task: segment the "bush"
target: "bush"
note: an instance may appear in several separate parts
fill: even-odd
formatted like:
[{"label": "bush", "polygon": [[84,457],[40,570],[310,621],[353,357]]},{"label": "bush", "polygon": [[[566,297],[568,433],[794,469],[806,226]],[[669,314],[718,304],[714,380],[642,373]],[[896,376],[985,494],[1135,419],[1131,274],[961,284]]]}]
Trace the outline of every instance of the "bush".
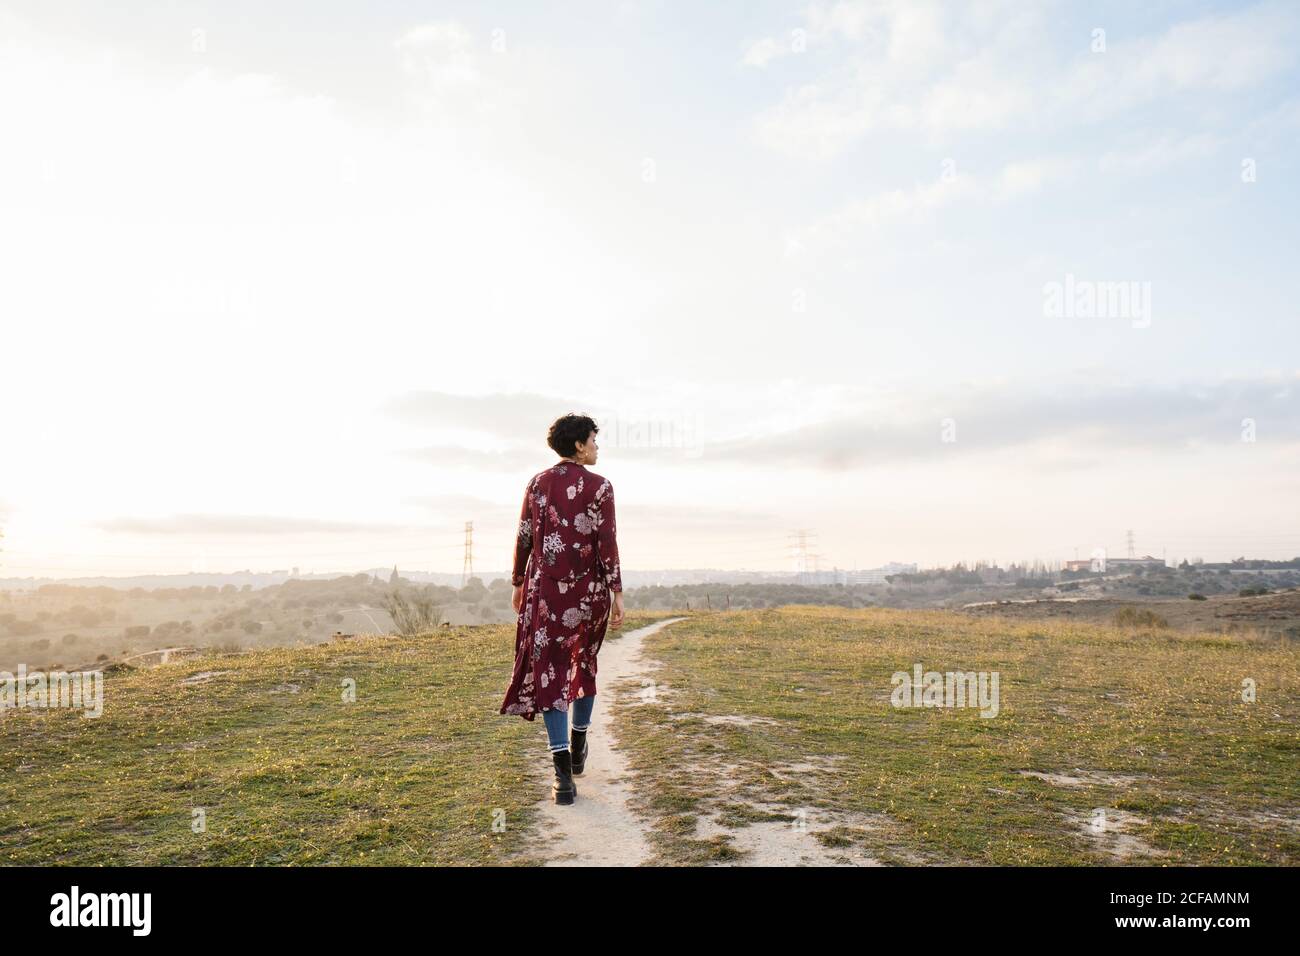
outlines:
[{"label": "bush", "polygon": [[[380,603],[390,615],[398,632],[404,636],[412,636],[431,630],[437,626],[441,618],[441,609],[434,603],[434,599],[428,594],[415,594],[408,602],[398,589],[383,596]],[[479,580],[480,590],[482,585]]]},{"label": "bush", "polygon": [[1116,626],[1129,627],[1168,628],[1169,624],[1167,620],[1150,609],[1139,609],[1131,607],[1125,607],[1118,610],[1113,618]]},{"label": "bush", "polygon": [[1195,600],[1202,601],[1206,600],[1206,596],[1199,593],[1193,592],[1188,595],[1189,600]]}]

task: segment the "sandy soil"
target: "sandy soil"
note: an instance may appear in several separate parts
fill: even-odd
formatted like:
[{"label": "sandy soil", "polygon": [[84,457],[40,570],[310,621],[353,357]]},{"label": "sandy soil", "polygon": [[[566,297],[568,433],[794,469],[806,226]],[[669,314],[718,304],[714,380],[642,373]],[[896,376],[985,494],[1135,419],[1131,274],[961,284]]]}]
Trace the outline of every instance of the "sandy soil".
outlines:
[{"label": "sandy soil", "polygon": [[538,853],[551,865],[635,866],[646,862],[652,854],[645,836],[646,824],[628,807],[632,783],[626,760],[618,749],[608,721],[618,697],[618,685],[630,677],[638,684],[641,676],[648,673],[653,664],[642,656],[642,639],[681,618],[670,618],[605,641],[599,653],[598,692],[588,739],[589,754],[583,775],[575,778],[578,794],[574,805],[558,806],[550,800],[548,772],[543,800],[539,801],[540,827]]}]

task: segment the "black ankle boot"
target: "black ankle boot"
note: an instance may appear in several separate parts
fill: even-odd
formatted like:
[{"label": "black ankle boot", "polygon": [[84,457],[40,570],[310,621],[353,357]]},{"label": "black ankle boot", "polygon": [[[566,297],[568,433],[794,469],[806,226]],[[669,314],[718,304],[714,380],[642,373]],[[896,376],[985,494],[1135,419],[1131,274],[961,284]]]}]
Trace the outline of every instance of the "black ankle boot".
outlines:
[{"label": "black ankle boot", "polygon": [[566,805],[574,803],[577,792],[576,785],[573,779],[573,768],[570,750],[561,750],[552,753],[555,770],[555,780],[552,787],[554,803]]},{"label": "black ankle boot", "polygon": [[587,740],[587,731],[574,729],[571,732],[571,744],[570,751],[572,755],[572,771],[575,776],[583,774],[588,753]]}]

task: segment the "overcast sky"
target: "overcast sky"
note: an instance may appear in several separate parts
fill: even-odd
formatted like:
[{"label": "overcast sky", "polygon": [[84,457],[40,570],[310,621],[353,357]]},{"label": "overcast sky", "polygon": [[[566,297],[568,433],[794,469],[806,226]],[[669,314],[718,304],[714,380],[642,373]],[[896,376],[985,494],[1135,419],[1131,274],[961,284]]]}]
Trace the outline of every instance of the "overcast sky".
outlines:
[{"label": "overcast sky", "polygon": [[226,3],[0,3],[0,518],[6,534],[0,576],[376,567],[460,571],[464,521],[474,520],[476,567],[504,570],[525,481],[555,459],[543,441],[549,421],[573,409],[601,422],[599,471],[615,484],[624,567],[794,568],[790,534],[809,528],[821,568],[1124,553],[1129,528],[1140,553],[1212,559],[1300,555],[1300,226],[1300,7],[1292,3],[923,3]]}]

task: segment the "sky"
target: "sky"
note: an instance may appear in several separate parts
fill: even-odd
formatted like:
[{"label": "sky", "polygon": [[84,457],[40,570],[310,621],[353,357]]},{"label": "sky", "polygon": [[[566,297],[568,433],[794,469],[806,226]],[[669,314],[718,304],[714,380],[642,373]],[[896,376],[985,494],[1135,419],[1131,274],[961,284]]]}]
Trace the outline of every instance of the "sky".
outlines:
[{"label": "sky", "polygon": [[473,521],[475,569],[506,570],[525,483],[557,457],[544,445],[548,423],[570,410],[600,424],[598,472],[614,483],[623,567],[799,569],[793,536],[803,528],[820,569],[1124,555],[1131,529],[1138,554],[1211,560],[1300,555],[1300,277],[1300,6],[1290,3],[628,2],[593,3],[0,3],[0,577],[251,570],[462,569],[464,522]]}]

